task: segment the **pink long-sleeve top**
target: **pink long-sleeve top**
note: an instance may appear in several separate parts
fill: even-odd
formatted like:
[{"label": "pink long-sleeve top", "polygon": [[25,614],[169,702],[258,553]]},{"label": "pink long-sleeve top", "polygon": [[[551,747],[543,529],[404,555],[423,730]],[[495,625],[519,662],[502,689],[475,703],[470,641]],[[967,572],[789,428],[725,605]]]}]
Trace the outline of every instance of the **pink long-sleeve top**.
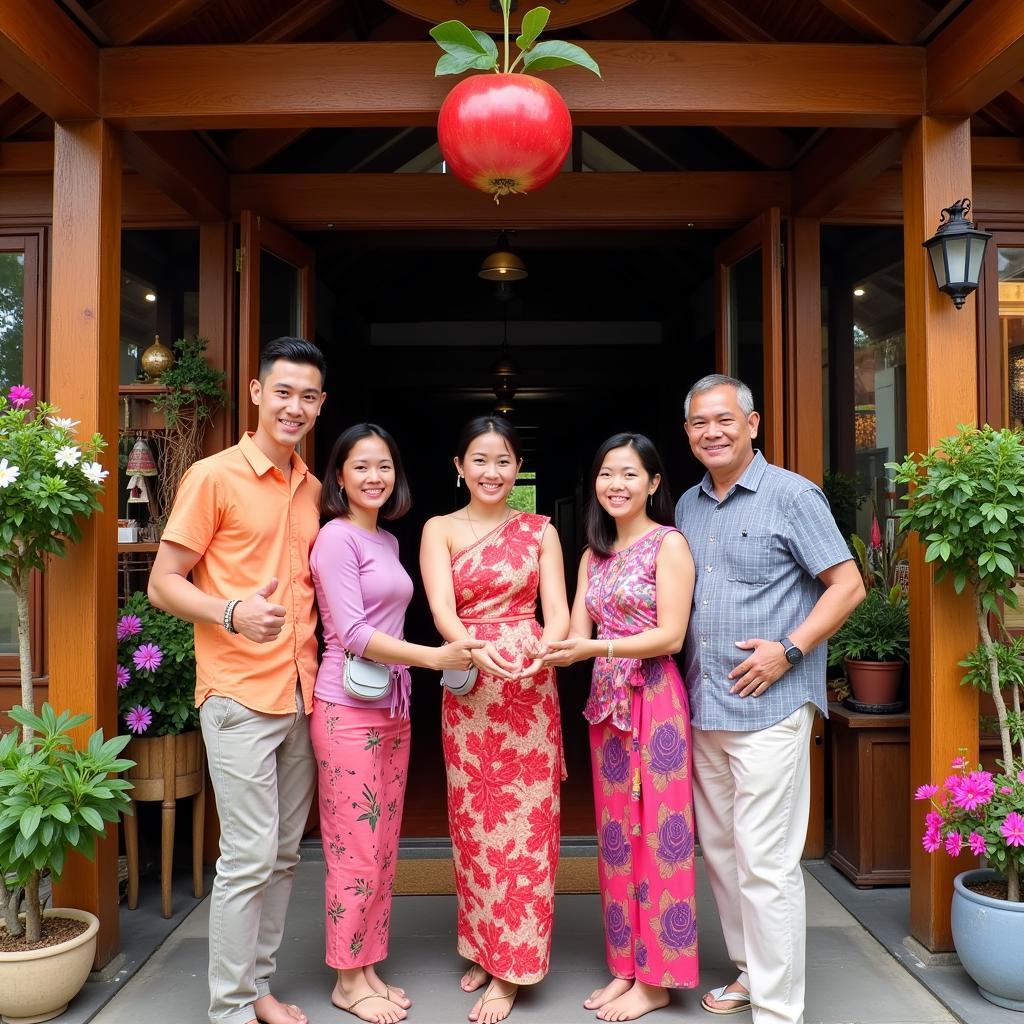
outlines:
[{"label": "pink long-sleeve top", "polygon": [[371,533],[345,519],[335,518],[323,526],[312,548],[310,563],[324,635],[325,650],[316,679],[314,696],[327,702],[355,707],[390,709],[392,716],[408,717],[410,680],[406,666],[393,665],[392,694],[380,701],[368,702],[349,697],[342,688],[345,651],[362,657],[373,634],[377,630],[403,640],[405,613],[413,594],[413,583],[400,562],[398,540],[391,534],[382,530]]}]

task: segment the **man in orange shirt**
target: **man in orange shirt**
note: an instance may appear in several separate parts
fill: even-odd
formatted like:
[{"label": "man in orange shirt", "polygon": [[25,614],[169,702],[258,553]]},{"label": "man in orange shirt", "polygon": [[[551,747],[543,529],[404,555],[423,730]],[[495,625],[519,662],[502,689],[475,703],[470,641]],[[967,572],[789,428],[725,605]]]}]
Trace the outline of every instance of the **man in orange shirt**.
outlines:
[{"label": "man in orange shirt", "polygon": [[306,1024],[306,1016],[295,1006],[279,1002],[270,991],[302,835],[314,788],[315,764],[306,724],[317,670],[316,615],[308,557],[318,532],[320,485],[294,449],[315,423],[324,401],[325,362],[319,348],[301,338],[279,338],[262,349],[258,380],[250,381],[250,398],[259,411],[258,429],[230,448],[194,464],[182,478],[152,571],[148,591],[152,604],[195,624],[197,675],[196,698],[221,825],[220,852],[211,900],[209,975],[211,1024]]}]

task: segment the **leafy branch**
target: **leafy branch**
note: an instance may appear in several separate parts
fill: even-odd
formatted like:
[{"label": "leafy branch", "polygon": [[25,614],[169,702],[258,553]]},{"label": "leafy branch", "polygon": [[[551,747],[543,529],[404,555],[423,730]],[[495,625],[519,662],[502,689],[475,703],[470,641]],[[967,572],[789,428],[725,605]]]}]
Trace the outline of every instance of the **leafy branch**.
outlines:
[{"label": "leafy branch", "polygon": [[601,77],[599,66],[585,50],[574,44],[557,40],[537,42],[550,17],[550,9],[543,7],[534,8],[524,13],[520,33],[514,41],[520,52],[510,63],[510,0],[500,0],[504,24],[503,53],[500,58],[497,44],[486,32],[471,29],[460,21],[451,19],[432,28],[429,33],[444,51],[435,68],[435,76],[456,75],[469,70],[481,70],[507,74],[514,73],[521,62],[525,71],[541,71],[573,66],[584,68]]}]

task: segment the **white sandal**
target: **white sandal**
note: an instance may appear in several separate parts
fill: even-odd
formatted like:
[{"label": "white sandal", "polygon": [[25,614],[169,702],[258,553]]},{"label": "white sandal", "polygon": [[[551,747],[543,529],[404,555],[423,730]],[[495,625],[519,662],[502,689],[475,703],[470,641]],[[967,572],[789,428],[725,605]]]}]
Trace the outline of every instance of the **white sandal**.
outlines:
[{"label": "white sandal", "polygon": [[[718,1015],[727,1015],[742,1012],[749,1010],[751,1006],[749,992],[741,991],[726,991],[727,985],[709,991],[701,1000],[701,1006],[707,1012]],[[724,1009],[716,1008],[708,1005],[708,999],[718,1002],[731,1002],[737,1005]]]}]

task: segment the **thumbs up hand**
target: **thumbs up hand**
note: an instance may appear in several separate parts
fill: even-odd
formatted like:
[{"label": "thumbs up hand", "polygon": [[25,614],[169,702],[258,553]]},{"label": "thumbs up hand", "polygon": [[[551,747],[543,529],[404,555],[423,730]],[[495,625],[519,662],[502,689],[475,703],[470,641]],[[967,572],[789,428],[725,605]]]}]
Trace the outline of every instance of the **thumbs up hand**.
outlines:
[{"label": "thumbs up hand", "polygon": [[267,600],[279,586],[276,578],[272,578],[252,595],[235,606],[232,618],[232,623],[237,632],[256,643],[264,643],[272,641],[278,637],[285,623],[285,609],[282,605],[272,604]]}]

